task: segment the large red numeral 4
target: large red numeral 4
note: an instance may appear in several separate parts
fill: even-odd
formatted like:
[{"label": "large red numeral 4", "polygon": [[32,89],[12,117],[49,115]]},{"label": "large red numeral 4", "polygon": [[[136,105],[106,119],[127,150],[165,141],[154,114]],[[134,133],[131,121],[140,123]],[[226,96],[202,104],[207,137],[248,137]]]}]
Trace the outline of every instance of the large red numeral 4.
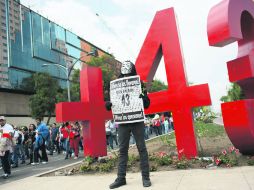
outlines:
[{"label": "large red numeral 4", "polygon": [[184,62],[182,56],[178,34],[174,12],[173,8],[170,8],[157,12],[136,61],[136,69],[141,78],[141,80],[151,82],[158,67],[162,55],[164,55],[165,68],[167,74],[168,90],[148,94],[151,100],[151,106],[145,113],[153,113],[167,111],[171,111],[173,112],[176,140],[179,156],[185,155],[188,158],[197,156],[197,152],[196,141],[194,133],[193,122],[192,108],[197,106],[210,105],[211,103],[208,85],[207,84],[192,86],[188,86],[188,81],[187,83],[184,67]]},{"label": "large red numeral 4", "polygon": [[222,112],[224,125],[230,139],[234,145],[236,147],[244,154],[254,154],[254,78],[254,58],[253,54],[254,40],[254,22],[253,18],[254,14],[254,4],[252,0],[223,0],[222,2],[213,7],[210,11],[208,18],[208,23],[207,27],[209,43],[212,46],[223,46],[238,41],[238,54],[237,59],[228,62],[227,65],[229,78],[230,82],[235,82],[240,85],[247,99],[239,101],[231,102],[222,104]]}]

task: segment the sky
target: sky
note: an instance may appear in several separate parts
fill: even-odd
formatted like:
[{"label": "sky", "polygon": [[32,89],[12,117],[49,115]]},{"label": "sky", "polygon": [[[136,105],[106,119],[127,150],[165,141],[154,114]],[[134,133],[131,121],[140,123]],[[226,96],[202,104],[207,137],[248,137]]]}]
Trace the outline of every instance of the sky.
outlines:
[{"label": "sky", "polygon": [[[221,1],[221,0],[148,0],[70,0],[21,0],[21,3],[29,7],[33,10],[62,26],[106,51],[113,54],[119,61],[130,60],[135,62],[143,43],[156,11],[162,10],[167,8],[174,7],[175,12],[177,19],[179,34],[181,40],[182,50],[185,62],[186,75],[189,82],[194,85],[208,83],[212,102],[212,109],[216,112],[220,112],[220,97],[226,95],[229,85],[226,62],[235,59],[237,55],[237,47],[236,43],[221,48],[209,46],[207,35],[207,19],[209,11],[212,7]],[[167,83],[163,58],[156,73],[155,78]]]}]

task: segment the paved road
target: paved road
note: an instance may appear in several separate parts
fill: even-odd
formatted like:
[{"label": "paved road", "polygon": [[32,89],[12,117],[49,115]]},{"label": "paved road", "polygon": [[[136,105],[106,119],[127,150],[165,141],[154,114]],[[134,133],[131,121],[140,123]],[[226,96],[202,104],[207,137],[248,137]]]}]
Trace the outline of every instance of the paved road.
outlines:
[{"label": "paved road", "polygon": [[[41,164],[34,166],[24,164],[22,165],[20,164],[18,168],[13,168],[11,177],[7,179],[4,179],[0,177],[0,186],[4,184],[8,183],[22,179],[38,174],[48,171],[64,166],[81,161],[84,157],[83,156],[83,152],[80,152],[80,158],[76,160],[72,159],[65,160],[65,155],[61,154],[57,155],[58,154],[54,154],[53,156],[48,155],[49,160],[48,164]],[[1,176],[3,174],[3,170],[1,168],[0,173]],[[28,164],[28,159],[27,162]]]}]

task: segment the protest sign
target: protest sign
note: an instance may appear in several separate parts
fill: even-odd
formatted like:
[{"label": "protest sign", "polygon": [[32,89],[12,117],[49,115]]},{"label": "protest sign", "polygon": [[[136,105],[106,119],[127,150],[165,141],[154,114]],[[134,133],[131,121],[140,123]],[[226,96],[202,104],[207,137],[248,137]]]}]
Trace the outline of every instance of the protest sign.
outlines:
[{"label": "protest sign", "polygon": [[141,89],[141,85],[140,78],[137,74],[136,76],[127,77],[115,80],[110,82],[110,100],[112,104],[112,107],[113,117],[116,123],[120,124],[125,123],[132,123],[137,122],[144,121],[144,108],[142,98],[139,98],[140,94],[142,93]]}]

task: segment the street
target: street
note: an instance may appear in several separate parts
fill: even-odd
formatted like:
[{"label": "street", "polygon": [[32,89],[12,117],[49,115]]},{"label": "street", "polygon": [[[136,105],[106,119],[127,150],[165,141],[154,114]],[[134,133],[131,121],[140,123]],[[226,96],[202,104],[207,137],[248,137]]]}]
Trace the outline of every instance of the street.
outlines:
[{"label": "street", "polygon": [[[82,150],[81,152],[80,150],[79,157],[80,155],[79,159],[76,160],[72,159],[74,158],[65,160],[65,155],[61,154],[56,154],[55,152],[53,156],[49,155],[48,156],[49,162],[46,164],[40,164],[35,166],[23,164],[19,164],[19,166],[18,168],[14,168],[13,167],[11,176],[7,179],[0,178],[0,185],[1,185],[15,181],[22,179],[38,174],[48,171],[64,166],[81,161],[84,157]],[[0,173],[1,176],[3,174],[3,170],[1,168]],[[28,163],[28,160],[26,160],[26,163]]]}]

